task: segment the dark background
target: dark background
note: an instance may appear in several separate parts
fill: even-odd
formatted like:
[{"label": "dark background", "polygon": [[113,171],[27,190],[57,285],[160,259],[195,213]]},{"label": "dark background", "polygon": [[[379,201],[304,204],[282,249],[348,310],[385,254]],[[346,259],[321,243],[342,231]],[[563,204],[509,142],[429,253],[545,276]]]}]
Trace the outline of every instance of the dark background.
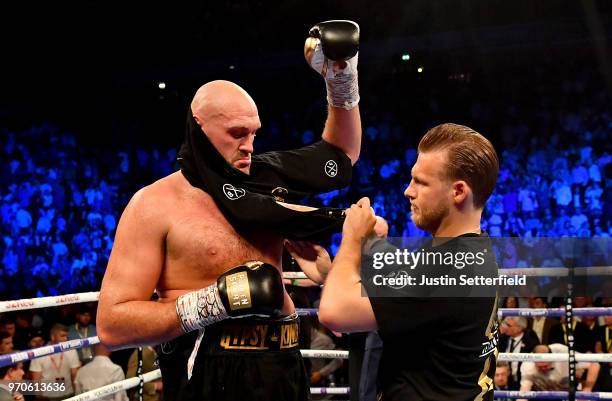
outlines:
[{"label": "dark background", "polygon": [[[589,63],[598,64],[600,85],[612,85],[609,49],[612,1],[362,1],[320,1],[308,2],[291,0],[282,2],[262,1],[134,3],[80,2],[76,4],[40,4],[24,2],[4,5],[0,13],[0,66],[2,79],[0,90],[0,118],[4,128],[22,129],[37,121],[50,120],[93,144],[117,142],[127,137],[168,146],[179,144],[182,133],[186,105],[198,86],[211,79],[230,79],[243,85],[259,105],[265,134],[267,116],[282,110],[299,113],[312,126],[312,118],[322,121],[324,105],[313,106],[312,97],[324,95],[324,85],[303,61],[302,46],[308,30],[314,23],[329,19],[353,19],[360,24],[362,32],[360,67],[362,94],[362,112],[367,116],[368,102],[389,104],[388,109],[418,113],[418,108],[428,106],[420,87],[442,76],[469,76],[470,83],[495,90],[495,80],[502,79],[497,71],[519,74],[533,59],[534,65],[563,63],[580,55]],[[402,52],[410,52],[411,63],[400,62]],[[423,75],[414,72],[418,63],[425,67]],[[161,80],[167,84],[166,90],[160,90],[156,84]],[[457,104],[457,119],[462,112]],[[384,87],[392,80],[391,89]],[[515,88],[527,91],[534,88]]]}]

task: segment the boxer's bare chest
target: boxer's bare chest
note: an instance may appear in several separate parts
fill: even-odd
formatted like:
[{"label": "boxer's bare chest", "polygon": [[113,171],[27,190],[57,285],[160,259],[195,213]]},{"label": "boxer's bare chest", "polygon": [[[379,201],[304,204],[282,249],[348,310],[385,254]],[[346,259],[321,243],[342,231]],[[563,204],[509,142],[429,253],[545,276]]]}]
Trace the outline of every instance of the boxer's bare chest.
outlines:
[{"label": "boxer's bare chest", "polygon": [[187,186],[181,191],[175,204],[168,212],[169,229],[165,241],[165,261],[158,289],[167,291],[196,289],[211,283],[220,275],[229,269],[250,260],[260,260],[281,267],[282,241],[281,237],[261,229],[246,233],[238,233],[223,216],[210,196],[199,190]]}]

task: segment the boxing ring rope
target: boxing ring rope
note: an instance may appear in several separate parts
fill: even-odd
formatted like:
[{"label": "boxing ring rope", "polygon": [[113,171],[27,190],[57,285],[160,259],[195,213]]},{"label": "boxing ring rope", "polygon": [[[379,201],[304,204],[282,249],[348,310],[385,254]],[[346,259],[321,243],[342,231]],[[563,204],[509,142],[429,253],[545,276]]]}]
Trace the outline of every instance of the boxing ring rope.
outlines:
[{"label": "boxing ring rope", "polygon": [[[566,399],[568,395],[568,391],[534,391],[526,392],[494,390],[494,398],[506,398],[519,399],[517,398],[532,399],[553,400]],[[612,400],[612,393],[608,392],[594,392],[592,393],[579,391],[575,393],[577,398],[587,400]],[[350,394],[350,387],[311,387],[311,394]]]},{"label": "boxing ring rope", "polygon": [[[560,317],[565,315],[565,310],[562,308],[536,309],[522,308],[500,308],[498,311],[498,317],[509,316],[514,316],[535,317],[539,316],[554,317]],[[584,308],[573,308],[574,316],[592,316],[596,317],[601,316],[612,316],[612,307],[588,307]],[[299,316],[316,316],[319,311],[315,308],[295,308]]]},{"label": "boxing ring rope", "polygon": [[7,354],[0,355],[0,367],[11,365],[16,363],[30,360],[45,356],[54,354],[72,349],[78,349],[84,347],[86,347],[100,343],[99,337],[95,336],[82,339],[71,340],[52,345],[50,345],[23,351],[19,351]]},{"label": "boxing ring rope", "polygon": [[159,369],[131,378],[110,384],[66,399],[63,401],[93,401],[121,391],[124,391],[138,386],[141,380],[145,383],[156,380],[161,378],[161,370]]},{"label": "boxing ring rope", "polygon": [[[11,365],[15,363],[35,359],[43,356],[50,355],[72,349],[77,349],[97,344],[101,340],[96,336],[83,339],[72,340],[29,350],[0,355],[0,367]],[[567,360],[567,355],[563,353],[546,353],[542,354],[526,353],[499,353],[498,358],[499,361],[505,361],[558,362]],[[349,355],[349,351],[337,350],[309,350],[305,349],[301,351],[303,357],[308,358],[329,358],[348,359]],[[584,354],[577,354],[575,359],[579,362],[603,362],[612,363],[612,354],[599,354],[588,353]]]},{"label": "boxing ring rope", "polygon": [[[499,274],[512,275],[523,275],[533,277],[540,277],[544,276],[553,277],[568,277],[570,269],[566,267],[532,267],[530,268],[502,268],[498,269]],[[575,277],[576,276],[608,276],[612,275],[612,266],[592,266],[590,267],[573,267]]]},{"label": "boxing ring rope", "polygon": [[349,394],[350,392],[350,388],[348,387],[311,387],[310,390],[311,390],[311,394],[326,395],[342,395]]},{"label": "boxing ring rope", "polygon": [[[97,302],[99,298],[99,292],[85,292],[58,296],[24,299],[12,301],[0,301],[0,313],[57,306],[88,302]],[[554,317],[564,316],[565,312],[563,308],[536,309],[524,308],[501,308],[497,311],[499,316],[514,316],[535,317],[539,316]],[[588,307],[584,308],[573,308],[574,316],[608,316],[612,315],[612,307]],[[316,316],[319,311],[315,308],[296,308],[298,315],[303,316]]]},{"label": "boxing ring rope", "polygon": [[349,351],[337,350],[309,350],[303,349],[305,350],[300,350],[303,357],[306,358],[324,358],[345,359],[349,359]]},{"label": "boxing ring rope", "polygon": [[[67,341],[28,350],[15,352],[7,354],[0,355],[0,367],[6,366],[38,358],[44,356],[51,355],[68,350],[86,347],[100,343],[100,339],[96,336],[86,338]],[[348,351],[334,350],[300,350],[304,358],[331,358],[348,359]],[[612,363],[612,354],[610,360]]]},{"label": "boxing ring rope", "polygon": [[[65,401],[93,401],[120,391],[124,391],[135,387],[139,384],[141,377],[134,377],[89,391],[85,393],[66,399]],[[527,392],[496,390],[494,393],[496,398],[527,399],[555,400],[567,398],[568,391],[531,391]],[[350,387],[311,387],[310,390],[312,395],[345,395],[350,394]],[[612,399],[612,393],[596,392],[591,393],[578,391],[576,395],[578,398],[586,400],[608,400]],[[143,382],[147,382],[161,378],[161,373],[159,369],[142,375]]]},{"label": "boxing ring rope", "polygon": [[[499,353],[497,360],[511,362],[517,361],[522,362],[567,362],[568,358],[567,353]],[[575,356],[577,362],[605,362],[609,363],[612,362],[612,354],[606,353],[607,354],[599,353],[577,353]]]},{"label": "boxing ring rope", "polygon": [[[529,392],[514,391],[496,390],[494,393],[496,398],[529,399],[554,400],[567,399],[568,395],[568,391],[527,391]],[[593,400],[608,400],[612,399],[612,393],[608,392],[588,392],[576,391],[576,399]]]},{"label": "boxing ring rope", "polygon": [[[512,316],[535,317],[545,316],[546,317],[558,317],[565,316],[565,308],[559,308],[537,309],[529,308],[501,308],[497,311],[499,316]],[[573,308],[573,316],[591,316],[595,317],[604,316],[612,316],[612,307],[587,307],[583,308]]]},{"label": "boxing ring rope", "polygon": [[23,299],[11,301],[0,301],[0,313],[49,307],[88,302],[97,302],[99,298],[99,292],[88,292],[84,293],[79,293],[57,296]]}]

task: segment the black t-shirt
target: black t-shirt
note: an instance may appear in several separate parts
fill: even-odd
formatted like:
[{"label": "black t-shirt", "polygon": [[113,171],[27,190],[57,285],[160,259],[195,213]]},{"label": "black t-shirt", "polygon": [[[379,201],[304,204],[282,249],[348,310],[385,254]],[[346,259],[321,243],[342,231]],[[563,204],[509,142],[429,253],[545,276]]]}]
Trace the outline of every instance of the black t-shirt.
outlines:
[{"label": "black t-shirt", "polygon": [[493,400],[493,381],[496,365],[498,333],[497,328],[497,303],[495,297],[465,298],[400,298],[370,298],[378,326],[378,331],[383,341],[383,354],[378,374],[379,392],[383,393],[382,400],[443,401]]},{"label": "black t-shirt", "polygon": [[596,327],[594,334],[595,340],[601,343],[602,351],[604,353],[608,353],[612,352],[612,328],[606,326]]},{"label": "black t-shirt", "polygon": [[[576,351],[585,353],[594,351],[595,333],[591,331],[587,325],[576,320],[573,330],[574,338],[574,347]],[[548,340],[549,344],[558,343],[568,345],[565,322],[559,323],[551,327]]]},{"label": "black t-shirt", "polygon": [[219,209],[236,230],[244,232],[262,228],[277,232],[286,238],[302,240],[320,240],[340,231],[344,220],[343,209],[322,208],[306,212],[294,210],[278,204],[277,200],[296,203],[304,196],[327,192],[347,186],[351,179],[351,160],[344,152],[323,140],[311,145],[296,150],[267,153],[253,157],[249,175],[231,166],[220,154],[189,113],[187,119],[187,132],[178,157],[182,173],[192,186],[199,188],[211,196]]}]

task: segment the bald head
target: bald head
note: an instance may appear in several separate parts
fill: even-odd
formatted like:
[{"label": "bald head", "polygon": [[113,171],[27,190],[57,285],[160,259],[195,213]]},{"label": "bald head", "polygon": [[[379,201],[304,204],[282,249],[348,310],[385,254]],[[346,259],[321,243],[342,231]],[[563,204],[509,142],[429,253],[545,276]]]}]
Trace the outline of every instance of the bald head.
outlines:
[{"label": "bald head", "polygon": [[221,115],[231,114],[236,111],[244,111],[257,113],[257,108],[251,96],[242,88],[233,82],[221,80],[217,80],[206,83],[197,90],[191,103],[191,109],[194,115],[201,119],[206,119],[215,117]]},{"label": "bald head", "polygon": [[533,353],[551,353],[551,351],[548,345],[542,344],[538,344],[540,345],[536,345],[533,349]]},{"label": "bald head", "polygon": [[250,172],[251,155],[254,150],[254,140],[256,132],[261,126],[257,108],[253,100],[246,91],[234,83],[227,81],[218,80],[207,83],[198,89],[191,103],[191,110],[196,121],[212,144],[228,163],[237,169],[247,174]]}]

